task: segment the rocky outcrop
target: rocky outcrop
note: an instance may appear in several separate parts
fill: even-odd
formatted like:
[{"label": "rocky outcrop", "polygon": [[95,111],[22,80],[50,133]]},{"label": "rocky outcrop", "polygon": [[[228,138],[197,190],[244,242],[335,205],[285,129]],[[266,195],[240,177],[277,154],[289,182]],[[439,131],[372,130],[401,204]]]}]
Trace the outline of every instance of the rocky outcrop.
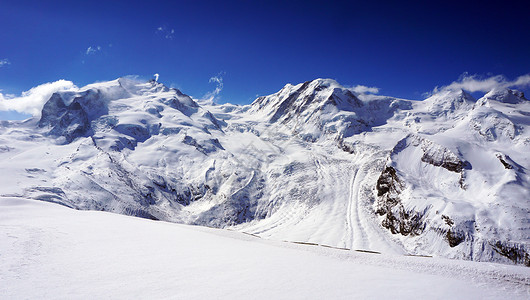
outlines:
[{"label": "rocky outcrop", "polygon": [[421,234],[425,226],[422,219],[423,214],[410,210],[405,209],[399,197],[401,192],[404,187],[404,183],[399,179],[396,171],[392,166],[387,166],[382,172],[377,181],[376,188],[377,192],[376,213],[379,215],[384,217],[381,223],[381,225],[389,230],[394,234],[400,234],[405,236],[410,235],[417,235]]},{"label": "rocky outcrop", "polygon": [[497,241],[491,244],[490,244],[494,251],[499,254],[509,259],[514,263],[519,264],[523,264],[528,267],[530,267],[530,256],[528,252],[523,247],[516,245],[511,244],[508,242]]},{"label": "rocky outcrop", "polygon": [[496,156],[504,167],[506,169],[513,169],[513,167],[509,162],[508,164],[506,156],[500,153],[496,153]]},{"label": "rocky outcrop", "polygon": [[61,136],[65,138],[67,143],[79,137],[88,135],[91,129],[90,122],[96,118],[107,113],[108,111],[106,104],[101,97],[99,91],[91,89],[73,96],[73,100],[67,105],[68,99],[62,98],[66,94],[54,93],[52,96],[44,105],[39,123],[39,127],[43,128],[48,126],[50,135],[55,136]]},{"label": "rocky outcrop", "polygon": [[421,161],[435,166],[444,168],[452,172],[460,173],[466,168],[470,169],[471,167],[470,163],[462,160],[453,152],[447,148],[435,143],[435,142],[428,140],[417,135],[411,134],[397,143],[392,152],[396,154],[410,146],[416,147],[420,147],[423,153]]}]

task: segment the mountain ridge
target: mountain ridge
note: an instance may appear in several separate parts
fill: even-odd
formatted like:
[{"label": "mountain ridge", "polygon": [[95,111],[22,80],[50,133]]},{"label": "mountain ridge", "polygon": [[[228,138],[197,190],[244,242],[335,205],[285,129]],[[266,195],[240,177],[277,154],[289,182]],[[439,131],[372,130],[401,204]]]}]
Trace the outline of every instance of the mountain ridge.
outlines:
[{"label": "mountain ridge", "polygon": [[60,203],[78,209],[102,210],[160,220],[233,229],[269,238],[321,243],[337,247],[401,254],[437,255],[452,258],[530,264],[529,218],[530,180],[527,170],[530,166],[530,103],[520,92],[508,90],[494,91],[477,100],[464,91],[443,90],[423,101],[360,94],[329,79],[318,79],[295,85],[288,84],[272,95],[259,97],[251,104],[243,106],[207,104],[154,81],[142,82],[120,77],[113,81],[98,83],[74,90],[56,92],[44,105],[41,116],[25,122],[3,122],[0,131],[2,166],[6,169],[0,194]]}]

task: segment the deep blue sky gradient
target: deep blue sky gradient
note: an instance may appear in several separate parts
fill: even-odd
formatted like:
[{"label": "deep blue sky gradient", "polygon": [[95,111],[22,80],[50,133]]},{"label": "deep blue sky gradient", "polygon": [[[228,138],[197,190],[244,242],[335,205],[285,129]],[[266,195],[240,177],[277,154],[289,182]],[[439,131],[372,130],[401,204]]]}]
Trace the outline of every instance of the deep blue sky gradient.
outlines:
[{"label": "deep blue sky gradient", "polygon": [[[155,73],[160,73],[160,81],[199,98],[216,87],[208,80],[221,72],[225,80],[219,102],[250,103],[256,96],[274,93],[287,83],[297,83],[321,77],[337,79],[341,84],[350,86],[359,84],[379,87],[382,94],[412,99],[422,99],[422,94],[436,87],[449,84],[465,72],[486,76],[501,74],[511,79],[530,72],[529,14],[524,2],[498,2],[492,5],[477,1],[463,3],[447,1],[389,2],[321,1],[142,1],[2,1],[0,8],[0,59],[8,59],[11,64],[0,67],[0,87],[3,93],[19,93],[39,84],[60,79],[70,80],[79,86],[98,81],[111,80],[124,75],[135,74],[148,79]],[[86,55],[87,47],[100,46],[102,50]]]}]

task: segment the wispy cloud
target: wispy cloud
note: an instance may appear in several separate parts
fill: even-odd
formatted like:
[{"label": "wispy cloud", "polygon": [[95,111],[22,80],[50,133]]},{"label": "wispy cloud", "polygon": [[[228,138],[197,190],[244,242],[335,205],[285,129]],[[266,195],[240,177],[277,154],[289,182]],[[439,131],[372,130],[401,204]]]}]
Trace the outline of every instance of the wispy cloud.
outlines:
[{"label": "wispy cloud", "polygon": [[91,55],[96,54],[96,53],[101,51],[102,50],[101,46],[89,46],[86,51],[86,55]]},{"label": "wispy cloud", "polygon": [[5,59],[1,59],[0,62],[0,67],[2,67],[6,65],[10,65],[11,64],[9,60],[6,58]]},{"label": "wispy cloud", "polygon": [[156,33],[166,39],[172,40],[173,39],[175,34],[175,31],[172,27],[171,29],[166,27],[167,26],[161,26],[156,29]]},{"label": "wispy cloud", "polygon": [[365,94],[369,93],[371,94],[375,94],[379,93],[379,88],[375,87],[370,87],[362,85],[358,85],[350,89],[352,90],[352,91],[359,94]]},{"label": "wispy cloud", "polygon": [[27,113],[36,116],[40,115],[43,105],[51,96],[55,92],[63,90],[69,90],[78,88],[70,81],[64,80],[59,80],[57,81],[43,84],[21,93],[18,97],[13,95],[5,96],[0,93],[0,110],[5,111],[16,111],[20,113]]},{"label": "wispy cloud", "polygon": [[435,87],[433,91],[425,94],[428,96],[443,91],[447,91],[464,90],[470,92],[488,92],[496,88],[525,88],[530,87],[530,74],[526,74],[518,77],[514,80],[508,80],[504,75],[497,75],[488,77],[484,77],[477,75],[469,75],[465,73],[460,76],[459,80],[453,82],[447,86]]},{"label": "wispy cloud", "polygon": [[227,73],[223,72],[219,72],[216,76],[214,76],[209,79],[209,83],[215,83],[216,85],[215,89],[212,91],[207,93],[204,97],[204,99],[208,101],[213,103],[216,99],[217,100],[222,90],[224,85],[223,82],[223,76]]}]

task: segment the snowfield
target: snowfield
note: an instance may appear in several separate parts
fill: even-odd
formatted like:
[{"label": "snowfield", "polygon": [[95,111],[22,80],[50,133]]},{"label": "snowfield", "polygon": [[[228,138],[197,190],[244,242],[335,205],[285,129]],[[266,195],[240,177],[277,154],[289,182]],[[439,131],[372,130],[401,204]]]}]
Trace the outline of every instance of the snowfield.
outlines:
[{"label": "snowfield", "polygon": [[526,267],[431,258],[366,253],[261,239],[238,232],[150,220],[103,212],[73,210],[59,205],[40,201],[0,197],[0,295],[2,299],[57,299],[96,298],[129,299],[133,298],[210,299],[395,299],[524,299],[530,297],[530,269]]},{"label": "snowfield", "polygon": [[54,92],[45,102],[39,115],[22,122],[0,121],[0,196],[46,201],[81,210],[104,211],[156,220],[228,229],[252,234],[268,240],[312,243],[353,250],[369,250],[392,256],[419,255],[530,266],[530,102],[518,91],[496,88],[477,100],[463,90],[441,90],[423,102],[376,95],[359,94],[330,79],[318,79],[295,85],[288,84],[275,94],[257,98],[251,105],[214,104],[197,100],[155,81],[141,82],[128,78]]}]

